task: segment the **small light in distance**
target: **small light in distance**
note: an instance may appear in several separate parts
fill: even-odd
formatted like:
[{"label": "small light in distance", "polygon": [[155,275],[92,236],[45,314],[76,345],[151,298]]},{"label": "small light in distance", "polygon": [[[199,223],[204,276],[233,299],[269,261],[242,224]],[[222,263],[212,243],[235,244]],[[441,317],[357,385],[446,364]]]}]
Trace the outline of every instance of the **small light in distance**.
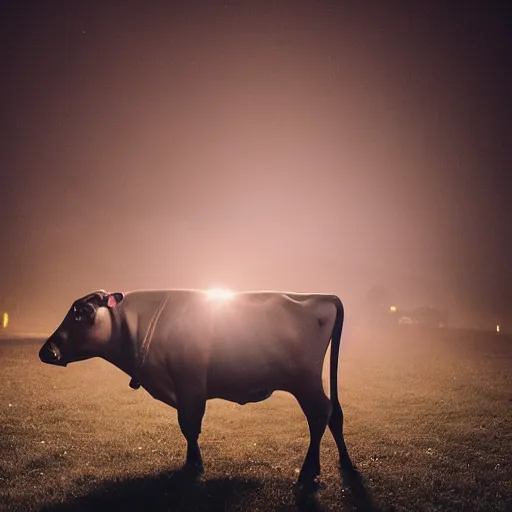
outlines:
[{"label": "small light in distance", "polygon": [[499,333],[500,331],[500,326],[498,323],[496,326],[496,332]]},{"label": "small light in distance", "polygon": [[205,292],[208,297],[208,298],[218,300],[228,300],[234,297],[234,292],[230,290],[226,289],[218,288],[212,288],[214,289],[210,289]]},{"label": "small light in distance", "polygon": [[4,312],[2,316],[2,326],[4,329],[7,328],[9,321],[9,317],[7,312]]},{"label": "small light in distance", "polygon": [[397,310],[396,306],[390,306],[390,312],[396,312]]}]

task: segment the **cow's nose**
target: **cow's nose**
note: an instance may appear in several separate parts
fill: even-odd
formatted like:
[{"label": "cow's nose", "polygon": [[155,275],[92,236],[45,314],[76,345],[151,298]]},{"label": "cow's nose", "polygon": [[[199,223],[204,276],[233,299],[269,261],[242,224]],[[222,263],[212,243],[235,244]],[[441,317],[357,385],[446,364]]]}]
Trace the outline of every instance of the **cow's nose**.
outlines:
[{"label": "cow's nose", "polygon": [[57,346],[52,341],[47,341],[41,348],[39,352],[39,356],[40,360],[44,363],[57,365],[62,366],[66,366],[65,362],[62,357],[61,353]]}]

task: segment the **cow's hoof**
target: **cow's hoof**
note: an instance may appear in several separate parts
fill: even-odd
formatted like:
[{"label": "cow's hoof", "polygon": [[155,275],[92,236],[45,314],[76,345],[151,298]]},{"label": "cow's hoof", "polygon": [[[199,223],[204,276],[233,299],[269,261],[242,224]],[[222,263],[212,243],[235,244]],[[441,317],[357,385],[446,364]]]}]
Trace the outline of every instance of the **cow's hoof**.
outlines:
[{"label": "cow's hoof", "polygon": [[340,462],[339,466],[341,474],[345,476],[350,478],[352,476],[357,474],[358,472],[356,467],[355,467],[350,459],[344,459]]},{"label": "cow's hoof", "polygon": [[309,478],[303,477],[298,479],[295,484],[295,493],[298,498],[307,496],[313,494],[321,488],[323,484],[322,483],[318,475]]},{"label": "cow's hoof", "polygon": [[296,484],[298,489],[303,489],[307,490],[311,489],[316,490],[320,485],[320,473],[318,469],[314,468],[303,467],[300,473]]},{"label": "cow's hoof", "polygon": [[183,467],[182,472],[186,478],[190,478],[197,479],[204,474],[204,468],[202,462],[189,462],[187,461]]}]

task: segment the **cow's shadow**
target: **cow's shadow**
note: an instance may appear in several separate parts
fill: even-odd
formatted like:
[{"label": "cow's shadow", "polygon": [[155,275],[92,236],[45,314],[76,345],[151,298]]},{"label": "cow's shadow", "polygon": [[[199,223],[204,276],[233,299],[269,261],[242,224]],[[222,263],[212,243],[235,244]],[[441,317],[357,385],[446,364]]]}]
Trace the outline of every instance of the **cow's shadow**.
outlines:
[{"label": "cow's shadow", "polygon": [[348,489],[349,493],[347,497],[348,502],[357,510],[372,512],[379,512],[380,508],[375,504],[372,497],[365,484],[364,479],[356,467],[350,462],[350,467],[348,468],[340,466],[339,470],[342,482]]},{"label": "cow's shadow", "polygon": [[[349,462],[349,467],[339,466],[339,471],[342,487],[348,492],[341,497],[340,506],[343,510],[347,510],[351,509],[366,512],[380,512],[380,508],[375,504],[372,497],[365,484],[364,479],[358,469]],[[318,487],[315,483],[306,488],[300,487],[295,487],[295,503],[300,511],[306,510],[311,512],[323,509],[316,499],[316,494]]]},{"label": "cow's shadow", "polygon": [[[122,510],[125,512],[145,510],[157,511],[187,511],[192,510],[198,512],[209,511],[246,509],[251,503],[261,502],[261,495],[268,493],[268,485],[276,485],[281,489],[289,487],[291,482],[286,479],[271,482],[254,478],[231,477],[196,480],[183,471],[177,470],[145,476],[103,481],[88,494],[80,497],[71,497],[65,502],[43,506],[40,510],[45,512],[98,511]],[[357,510],[376,511],[359,473],[355,472],[349,475],[343,474],[343,481],[349,489],[349,496],[344,497],[342,507],[354,508]],[[315,496],[317,488],[313,488],[289,490],[293,497],[290,501],[290,505],[279,506],[268,503],[269,507],[279,510],[297,510],[301,512],[316,512],[324,509]]]},{"label": "cow's shadow", "polygon": [[234,478],[202,479],[197,481],[181,470],[163,472],[151,475],[104,481],[94,488],[89,494],[76,498],[71,497],[67,502],[42,506],[41,511],[49,512],[94,511],[105,511],[122,510],[126,512],[146,510],[155,511],[186,511],[191,510],[200,512],[204,511],[225,510],[235,507],[239,501],[248,499],[264,485],[256,480]]}]

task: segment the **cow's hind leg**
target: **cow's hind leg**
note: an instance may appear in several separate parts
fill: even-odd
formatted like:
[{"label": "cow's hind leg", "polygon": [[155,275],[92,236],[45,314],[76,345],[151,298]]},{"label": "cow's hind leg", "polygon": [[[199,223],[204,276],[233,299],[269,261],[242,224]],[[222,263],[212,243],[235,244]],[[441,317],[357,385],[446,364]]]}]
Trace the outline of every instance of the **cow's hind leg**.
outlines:
[{"label": "cow's hind leg", "polygon": [[201,432],[201,427],[206,405],[206,398],[202,396],[188,394],[179,398],[178,409],[178,421],[182,432],[187,442],[187,451],[185,469],[195,474],[199,474],[203,472],[203,464],[200,449],[198,443],[198,439]]},{"label": "cow's hind leg", "polygon": [[300,405],[306,417],[308,423],[310,434],[310,444],[301,470],[299,476],[299,484],[308,484],[313,482],[316,477],[320,475],[320,443],[328,423],[331,411],[331,403],[325,394],[322,387],[321,377],[313,380],[304,379],[304,385],[293,393]]}]

